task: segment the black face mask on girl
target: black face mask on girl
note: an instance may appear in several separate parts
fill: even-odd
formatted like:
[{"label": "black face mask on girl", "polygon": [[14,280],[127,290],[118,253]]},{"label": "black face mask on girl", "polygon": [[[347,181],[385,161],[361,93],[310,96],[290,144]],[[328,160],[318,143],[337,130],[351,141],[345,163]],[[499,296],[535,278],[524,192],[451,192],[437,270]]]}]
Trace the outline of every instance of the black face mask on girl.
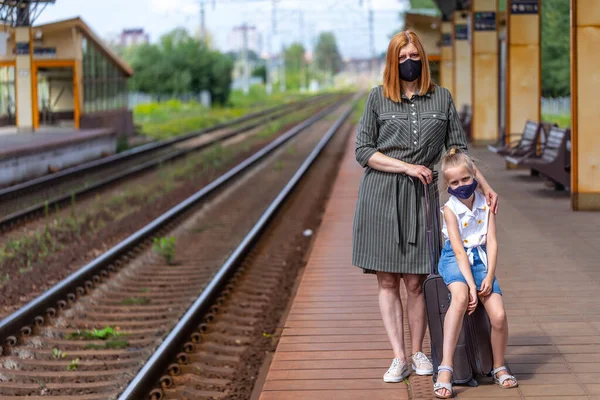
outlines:
[{"label": "black face mask on girl", "polygon": [[412,82],[420,77],[422,68],[422,64],[420,60],[415,60],[409,59],[399,64],[399,78],[404,81],[408,82]]}]

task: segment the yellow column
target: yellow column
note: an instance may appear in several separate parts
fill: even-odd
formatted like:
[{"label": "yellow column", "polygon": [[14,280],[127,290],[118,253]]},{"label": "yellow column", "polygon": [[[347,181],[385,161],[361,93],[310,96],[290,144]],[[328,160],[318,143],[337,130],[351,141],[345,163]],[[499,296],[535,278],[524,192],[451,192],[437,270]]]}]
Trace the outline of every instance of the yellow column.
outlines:
[{"label": "yellow column", "polygon": [[476,144],[488,144],[497,141],[498,121],[498,39],[496,12],[497,8],[497,0],[472,0],[471,5],[472,13],[472,66],[473,70],[472,79],[473,112],[472,119],[472,141]]},{"label": "yellow column", "polygon": [[25,132],[33,130],[32,97],[31,55],[30,54],[31,36],[29,27],[15,27],[16,55],[16,87],[18,92],[16,96],[17,100],[16,108],[17,108],[18,131],[23,131]]},{"label": "yellow column", "polygon": [[470,27],[470,11],[456,11],[454,14],[454,74],[455,78],[454,83],[454,91],[453,95],[455,105],[459,111],[463,105],[471,106],[472,102],[471,83],[471,58]]},{"label": "yellow column", "polygon": [[453,55],[453,23],[448,21],[449,22],[442,22],[441,27],[441,47],[440,54],[441,58],[440,63],[440,85],[443,87],[448,89],[454,97],[455,92],[454,87],[454,78]]},{"label": "yellow column", "polygon": [[600,114],[597,103],[597,95],[600,90],[600,53],[600,8],[595,0],[571,0],[571,114],[572,118],[571,145],[571,186],[572,206],[574,210],[600,210],[600,137],[597,130],[600,125]]},{"label": "yellow column", "polygon": [[522,133],[527,120],[540,121],[541,76],[540,45],[540,6],[537,0],[507,0],[507,42],[506,101],[506,139],[509,143],[511,133]]}]

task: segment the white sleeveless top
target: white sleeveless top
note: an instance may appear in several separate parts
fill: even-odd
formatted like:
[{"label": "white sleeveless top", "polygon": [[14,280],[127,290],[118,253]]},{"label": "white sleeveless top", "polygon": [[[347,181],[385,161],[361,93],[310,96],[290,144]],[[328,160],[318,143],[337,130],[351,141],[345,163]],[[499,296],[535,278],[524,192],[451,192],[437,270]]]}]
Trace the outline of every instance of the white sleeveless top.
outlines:
[{"label": "white sleeveless top", "polygon": [[[476,249],[487,270],[487,255],[481,246],[486,244],[489,213],[489,209],[484,195],[476,191],[472,211],[453,195],[441,209],[442,215],[446,206],[456,215],[459,227],[460,236],[466,249],[470,264],[473,265],[473,250]],[[442,231],[447,242],[449,237],[445,219],[443,219],[443,227]]]}]

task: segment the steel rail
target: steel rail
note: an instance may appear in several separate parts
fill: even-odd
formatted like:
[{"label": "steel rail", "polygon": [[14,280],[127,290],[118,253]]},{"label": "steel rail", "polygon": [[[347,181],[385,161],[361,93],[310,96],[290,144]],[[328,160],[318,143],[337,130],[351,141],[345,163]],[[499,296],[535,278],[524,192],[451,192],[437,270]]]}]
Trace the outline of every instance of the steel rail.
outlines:
[{"label": "steel rail", "polygon": [[69,301],[75,301],[78,295],[85,295],[86,289],[93,287],[95,283],[100,281],[100,277],[115,269],[115,265],[119,265],[122,259],[130,258],[134,249],[150,238],[158,231],[233,179],[307,128],[338,108],[346,99],[330,106],[294,127],[216,179],[182,202],[175,206],[110,249],[58,283],[19,309],[0,321],[0,342],[12,347],[18,343],[18,333],[31,332],[32,326],[43,324],[45,315],[53,316],[56,312],[56,307],[65,308]]},{"label": "steel rail", "polygon": [[334,123],[283,189],[271,203],[255,224],[220,268],[205,288],[138,373],[120,396],[118,400],[137,400],[142,399],[149,394],[149,388],[155,387],[160,377],[167,368],[169,364],[181,350],[182,345],[200,324],[204,315],[209,312],[210,308],[240,264],[244,257],[259,238],[264,229],[311,166],[333,136],[352,112],[351,107]]}]

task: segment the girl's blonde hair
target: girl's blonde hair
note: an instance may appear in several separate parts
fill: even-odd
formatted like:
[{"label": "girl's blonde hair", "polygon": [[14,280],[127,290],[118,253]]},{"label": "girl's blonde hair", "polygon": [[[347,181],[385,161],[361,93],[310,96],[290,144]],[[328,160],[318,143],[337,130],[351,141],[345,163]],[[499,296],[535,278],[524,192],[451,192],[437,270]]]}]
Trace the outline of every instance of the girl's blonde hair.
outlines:
[{"label": "girl's blonde hair", "polygon": [[448,168],[459,166],[464,166],[471,175],[475,176],[475,165],[473,161],[469,155],[460,149],[456,148],[449,148],[442,157],[441,162],[441,169],[445,179],[447,183],[445,173]]}]

